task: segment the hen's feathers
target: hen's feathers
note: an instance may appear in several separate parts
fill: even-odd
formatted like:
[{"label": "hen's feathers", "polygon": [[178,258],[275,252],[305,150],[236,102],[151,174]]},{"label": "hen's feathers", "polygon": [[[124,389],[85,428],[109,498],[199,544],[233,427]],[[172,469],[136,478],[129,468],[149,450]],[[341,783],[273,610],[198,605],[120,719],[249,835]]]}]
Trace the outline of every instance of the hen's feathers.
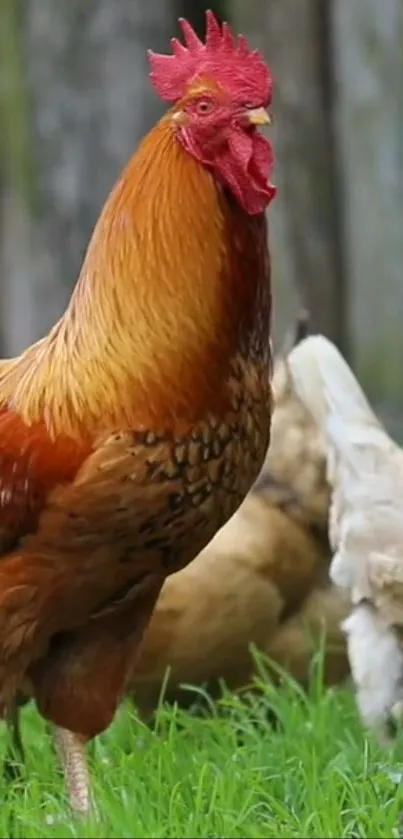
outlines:
[{"label": "hen's feathers", "polygon": [[[337,552],[332,564],[332,575],[338,583],[352,589],[354,599],[360,598],[360,588],[356,589],[358,575],[365,574],[361,584],[369,574],[369,566],[365,563],[373,552],[393,556],[400,546],[403,535],[402,506],[400,501],[403,489],[403,452],[390,438],[370,407],[355,377],[336,347],[323,336],[310,336],[290,353],[289,363],[296,389],[326,436],[327,443],[328,476],[333,486],[330,521],[330,535],[333,549]],[[375,597],[380,586],[373,579]],[[379,563],[373,558],[370,564],[378,567]],[[364,591],[361,596],[367,596],[368,592]]]},{"label": "hen's feathers", "polygon": [[296,389],[325,435],[327,442],[328,475],[333,488],[329,522],[329,531],[334,555],[331,567],[331,577],[336,584],[347,589],[352,603],[357,608],[343,626],[348,636],[351,666],[358,689],[358,700],[362,715],[368,723],[386,726],[392,707],[403,696],[403,660],[396,626],[403,626],[403,452],[391,439],[369,405],[353,373],[335,346],[321,335],[309,337],[289,354],[289,365]]}]

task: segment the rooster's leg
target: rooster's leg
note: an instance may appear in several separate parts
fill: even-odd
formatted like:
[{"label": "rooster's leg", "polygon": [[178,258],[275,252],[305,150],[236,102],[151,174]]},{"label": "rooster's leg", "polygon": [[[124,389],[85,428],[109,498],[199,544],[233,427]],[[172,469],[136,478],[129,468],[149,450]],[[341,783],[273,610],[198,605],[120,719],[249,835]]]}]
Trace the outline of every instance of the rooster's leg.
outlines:
[{"label": "rooster's leg", "polygon": [[9,740],[3,763],[3,776],[6,783],[12,782],[21,778],[23,768],[25,764],[25,756],[20,727],[20,709],[16,703],[7,713],[6,718],[6,723],[9,736]]},{"label": "rooster's leg", "polygon": [[84,738],[65,729],[54,726],[53,731],[55,742],[64,774],[70,803],[72,810],[82,815],[89,815],[93,810],[91,796],[91,782]]}]

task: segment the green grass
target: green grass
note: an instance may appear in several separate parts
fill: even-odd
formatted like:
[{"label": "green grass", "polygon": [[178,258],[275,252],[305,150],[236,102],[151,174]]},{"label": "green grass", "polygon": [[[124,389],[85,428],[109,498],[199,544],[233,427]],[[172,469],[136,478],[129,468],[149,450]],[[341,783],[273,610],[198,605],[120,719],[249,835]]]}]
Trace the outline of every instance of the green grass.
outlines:
[{"label": "green grass", "polygon": [[[398,837],[399,812],[403,809],[401,774],[403,768],[401,744],[392,752],[382,752],[371,739],[366,739],[357,717],[354,701],[348,692],[324,691],[316,676],[308,698],[291,682],[277,692],[262,678],[258,698],[248,707],[228,694],[207,718],[198,718],[174,708],[161,707],[155,731],[139,723],[131,706],[124,707],[112,728],[94,746],[92,760],[95,790],[101,818],[98,824],[80,823],[70,817],[61,779],[45,727],[32,707],[24,712],[24,733],[28,755],[27,775],[23,784],[1,792],[0,837],[251,837]],[[278,715],[281,725],[275,732],[266,719],[270,708]]]}]

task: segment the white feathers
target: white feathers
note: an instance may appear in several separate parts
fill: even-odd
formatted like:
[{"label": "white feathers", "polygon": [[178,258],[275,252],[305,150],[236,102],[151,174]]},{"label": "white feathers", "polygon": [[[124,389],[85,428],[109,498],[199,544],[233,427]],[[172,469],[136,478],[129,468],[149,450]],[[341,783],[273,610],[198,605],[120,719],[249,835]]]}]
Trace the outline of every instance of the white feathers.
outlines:
[{"label": "white feathers", "polygon": [[386,743],[393,732],[393,723],[398,721],[397,709],[403,698],[403,686],[401,678],[403,671],[403,653],[396,637],[380,614],[366,603],[361,603],[343,623],[342,627],[347,635],[348,653],[353,679],[356,686],[357,703],[362,718],[365,724],[376,729],[381,739]]},{"label": "white feathers", "polygon": [[357,701],[364,723],[380,728],[385,735],[387,725],[397,714],[403,700],[403,653],[398,628],[403,626],[403,452],[391,439],[375,415],[353,373],[335,346],[322,335],[308,337],[293,349],[288,358],[290,371],[297,394],[309,409],[327,441],[328,480],[333,488],[329,518],[329,536],[334,555],[330,570],[331,578],[336,585],[348,589],[354,610],[345,623],[352,674],[357,687]]},{"label": "white feathers", "polygon": [[387,449],[393,444],[372,410],[362,390],[350,368],[336,347],[322,335],[308,337],[294,348],[288,356],[291,373],[296,391],[313,415],[316,422],[322,427],[337,450],[343,451],[352,468],[364,447]]}]

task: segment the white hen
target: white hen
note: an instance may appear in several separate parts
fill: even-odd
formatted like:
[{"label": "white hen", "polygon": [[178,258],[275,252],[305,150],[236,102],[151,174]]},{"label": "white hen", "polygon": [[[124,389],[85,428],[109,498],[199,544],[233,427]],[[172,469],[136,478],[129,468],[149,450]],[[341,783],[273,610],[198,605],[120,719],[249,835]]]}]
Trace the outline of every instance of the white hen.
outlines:
[{"label": "white hen", "polygon": [[321,335],[308,337],[294,348],[289,355],[289,365],[296,392],[311,412],[324,434],[328,445],[328,479],[333,489],[329,520],[329,535],[334,555],[329,574],[335,584],[349,590],[353,610],[342,626],[348,638],[348,652],[360,713],[365,724],[376,729],[385,742],[395,733],[397,720],[403,715],[403,452],[391,439],[375,415],[353,373],[334,344]]}]

